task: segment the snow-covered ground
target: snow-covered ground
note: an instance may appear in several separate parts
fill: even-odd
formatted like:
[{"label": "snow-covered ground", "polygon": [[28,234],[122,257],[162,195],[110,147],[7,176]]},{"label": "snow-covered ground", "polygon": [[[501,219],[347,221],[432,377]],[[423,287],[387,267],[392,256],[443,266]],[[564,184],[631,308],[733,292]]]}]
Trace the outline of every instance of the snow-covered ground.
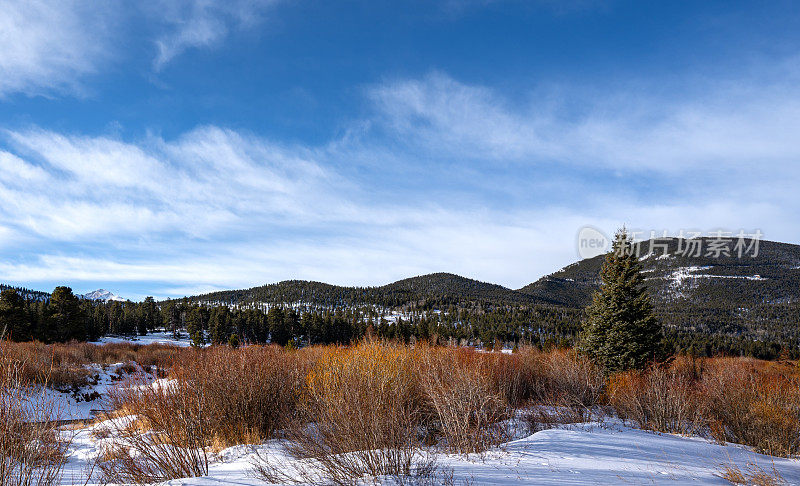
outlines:
[{"label": "snow-covered ground", "polygon": [[106,406],[104,399],[109,389],[118,386],[130,377],[130,373],[134,372],[138,380],[155,380],[154,374],[132,363],[118,363],[104,366],[94,364],[88,366],[91,374],[90,385],[82,388],[76,392],[68,391],[61,391],[39,387],[34,390],[36,397],[31,397],[28,402],[31,407],[36,407],[35,403],[47,403],[52,402],[58,405],[52,408],[51,418],[58,420],[75,420],[91,418],[94,410],[103,410]]},{"label": "snow-covered ground", "polygon": [[105,336],[92,343],[95,344],[126,343],[145,345],[152,344],[163,344],[187,347],[192,344],[185,332],[181,332],[181,337],[176,339],[171,332],[153,332],[143,336]]},{"label": "snow-covered ground", "polygon": [[[754,465],[769,473],[775,468],[788,484],[800,484],[800,460],[775,458],[755,453],[743,446],[716,444],[703,439],[648,432],[628,427],[615,420],[572,425],[541,431],[529,436],[509,442],[485,454],[467,456],[440,454],[436,462],[441,473],[452,471],[454,484],[491,485],[536,484],[546,485],[647,484],[729,484],[719,476],[725,466],[735,465],[744,472]],[[276,442],[255,447],[240,446],[225,450],[215,456],[208,477],[173,480],[163,484],[207,486],[225,484],[264,484],[253,477],[251,470],[256,450],[270,454],[278,460],[286,459]],[[92,431],[102,427],[102,423],[78,432],[61,484],[82,484],[86,481],[89,464],[98,451],[100,441],[92,436]]]}]

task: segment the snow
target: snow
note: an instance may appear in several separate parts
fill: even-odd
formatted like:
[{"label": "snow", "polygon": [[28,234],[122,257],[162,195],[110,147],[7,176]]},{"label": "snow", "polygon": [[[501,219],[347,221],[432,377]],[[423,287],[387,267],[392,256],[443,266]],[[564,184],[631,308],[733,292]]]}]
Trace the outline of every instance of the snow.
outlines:
[{"label": "snow", "polygon": [[[37,387],[32,393],[37,396],[29,395],[28,405],[35,408],[36,403],[47,403],[52,402],[58,404],[49,415],[53,420],[77,420],[93,418],[95,411],[104,409],[106,405],[104,399],[109,389],[119,386],[131,377],[120,372],[120,368],[126,365],[124,362],[103,366],[95,364],[87,366],[94,378],[89,386],[83,387],[76,393],[54,390],[50,388]],[[153,375],[138,367],[135,377],[139,380],[143,380],[148,383],[156,379]]]},{"label": "snow", "polygon": [[115,301],[124,302],[127,300],[116,295],[110,291],[103,289],[99,289],[83,295],[83,298],[90,300]]},{"label": "snow", "polygon": [[668,278],[673,281],[673,285],[679,286],[686,279],[709,278],[736,279],[743,279],[760,281],[767,280],[767,279],[757,274],[752,276],[742,275],[720,275],[696,274],[696,272],[711,269],[713,266],[691,266],[687,267],[681,267],[674,271]]},{"label": "snow", "polygon": [[119,336],[107,335],[102,337],[97,341],[92,344],[129,343],[143,345],[154,344],[159,344],[172,345],[182,347],[187,347],[192,344],[187,335],[183,332],[180,337],[176,339],[172,332],[154,332],[141,336]]},{"label": "snow", "polygon": [[[735,445],[720,445],[703,439],[643,431],[626,426],[615,420],[566,426],[542,431],[526,437],[512,441],[481,455],[440,454],[436,462],[440,471],[452,471],[455,484],[497,485],[528,484],[556,485],[633,484],[729,484],[719,476],[723,466],[734,465],[744,471],[752,463],[766,471],[777,470],[789,484],[800,484],[800,460],[775,458],[755,453],[747,447]],[[214,456],[207,477],[178,479],[162,483],[168,485],[205,486],[224,484],[260,484],[252,477],[251,466],[257,451],[267,454],[279,464],[285,461],[291,466],[291,459],[285,456],[276,441],[257,446],[239,446],[224,450]],[[83,483],[87,478],[86,470],[106,439],[97,439],[92,432],[104,427],[103,422],[77,432],[61,484]],[[99,481],[96,474],[92,481]]]}]

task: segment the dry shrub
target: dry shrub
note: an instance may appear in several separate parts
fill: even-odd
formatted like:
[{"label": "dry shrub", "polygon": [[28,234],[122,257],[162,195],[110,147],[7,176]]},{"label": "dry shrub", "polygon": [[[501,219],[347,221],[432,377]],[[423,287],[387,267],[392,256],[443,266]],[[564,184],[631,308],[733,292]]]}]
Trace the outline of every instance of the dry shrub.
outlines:
[{"label": "dry shrub", "polygon": [[774,467],[769,470],[765,470],[756,464],[749,463],[743,472],[738,466],[732,464],[723,466],[720,471],[719,476],[734,485],[751,486],[780,486],[788,484],[779,472]]},{"label": "dry shrub", "polygon": [[492,389],[498,393],[509,406],[516,409],[529,403],[533,395],[536,384],[536,375],[528,365],[522,354],[487,353],[479,355],[482,371],[489,381]]},{"label": "dry shrub", "polygon": [[117,410],[126,411],[106,423],[115,439],[103,452],[104,462],[98,464],[108,482],[144,484],[181,478],[203,476],[208,473],[208,460],[206,449],[211,441],[211,432],[204,424],[204,400],[195,390],[185,386],[179,381],[161,381],[150,384],[132,382],[111,392],[108,400]]},{"label": "dry shrub", "polygon": [[587,408],[596,405],[600,400],[603,393],[605,380],[601,371],[584,356],[572,350],[563,350],[559,349],[546,352],[542,352],[534,348],[524,348],[513,355],[521,361],[521,365],[526,371],[525,385],[528,391],[526,393],[529,399],[538,404],[566,406],[581,408]]},{"label": "dry shrub", "polygon": [[173,365],[169,381],[158,381],[151,385],[125,383],[110,394],[112,407],[127,416],[111,422],[115,435],[123,438],[105,454],[113,459],[100,465],[107,479],[117,482],[145,483],[207,474],[207,453],[210,448],[220,449],[238,444],[257,443],[272,437],[276,430],[289,424],[295,415],[298,402],[301,396],[302,370],[293,354],[274,346],[254,346],[235,350],[225,347],[183,351],[180,360]]},{"label": "dry shrub", "polygon": [[38,391],[38,387],[25,380],[24,363],[7,353],[4,347],[0,352],[0,486],[45,485],[59,484],[63,467],[67,460],[66,454],[71,438],[59,432],[58,425],[61,404]]},{"label": "dry shrub", "polygon": [[350,348],[326,348],[325,352],[315,356],[316,364],[306,377],[306,398],[301,409],[300,420],[291,430],[287,449],[297,458],[313,458],[317,467],[325,478],[338,484],[350,484],[365,476],[408,475],[418,467],[419,426],[424,415],[415,374],[414,353],[407,347],[366,342]]},{"label": "dry shrub", "polygon": [[523,416],[530,430],[538,430],[560,424],[587,422],[591,417],[591,411],[602,399],[605,383],[605,378],[600,370],[584,356],[570,350],[557,349],[546,352],[527,347],[521,349],[509,357],[516,361],[515,368],[520,369],[514,382],[518,393],[517,406],[526,402],[529,406]]},{"label": "dry shrub", "polygon": [[501,393],[493,387],[492,383],[483,368],[486,358],[473,351],[461,349],[427,349],[422,357],[420,375],[422,389],[434,416],[433,422],[445,441],[445,446],[448,450],[459,453],[481,452],[507,438],[507,430],[501,422],[511,416],[511,410],[505,402]]},{"label": "dry shrub", "polygon": [[631,420],[641,427],[664,432],[681,433],[708,432],[719,441],[749,445],[764,453],[781,456],[793,455],[800,452],[800,381],[793,367],[782,363],[768,362],[747,358],[719,358],[697,361],[687,358],[677,358],[671,364],[656,366],[644,372],[631,372],[619,374],[609,378],[608,400],[621,418]]},{"label": "dry shrub", "polygon": [[303,369],[294,352],[288,352],[277,346],[251,346],[236,350],[226,347],[215,347],[204,350],[194,350],[173,367],[172,376],[195,395],[203,397],[205,426],[213,432],[216,446],[221,447],[257,442],[271,438],[275,431],[286,426],[294,419],[297,406],[302,394]]},{"label": "dry shrub", "polygon": [[797,454],[800,450],[800,381],[795,373],[777,364],[769,364],[750,359],[728,359],[716,359],[704,374],[702,383],[708,400],[708,418],[713,436],[719,440],[749,445],[766,454],[783,456]]},{"label": "dry shrub", "polygon": [[698,389],[694,366],[685,359],[678,359],[670,365],[656,365],[645,371],[633,371],[617,374],[609,379],[608,396],[610,404],[621,419],[633,421],[640,428],[670,433],[690,434],[698,431],[702,425],[703,402]]},{"label": "dry shrub", "polygon": [[42,384],[46,382],[49,387],[62,391],[76,391],[89,384],[91,373],[86,366],[91,364],[106,365],[122,362],[135,362],[144,367],[156,366],[160,368],[168,368],[179,354],[187,351],[174,346],[156,344],[148,345],[137,345],[126,343],[99,345],[75,342],[48,345],[40,342],[0,342],[0,348],[8,358],[21,364],[20,375],[26,382],[37,384]]},{"label": "dry shrub", "polygon": [[603,394],[605,381],[602,372],[585,356],[580,354],[573,350],[554,350],[541,356],[539,361],[544,380],[544,391],[543,400],[572,407],[587,408],[596,405],[600,400]]}]

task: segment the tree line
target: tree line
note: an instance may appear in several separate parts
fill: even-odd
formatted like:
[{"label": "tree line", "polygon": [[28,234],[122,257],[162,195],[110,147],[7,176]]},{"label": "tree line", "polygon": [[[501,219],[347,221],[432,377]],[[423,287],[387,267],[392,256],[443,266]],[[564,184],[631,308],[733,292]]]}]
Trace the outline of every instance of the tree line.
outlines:
[{"label": "tree line", "polygon": [[[15,341],[37,340],[42,342],[93,341],[105,335],[141,336],[158,330],[188,335],[194,344],[256,344],[269,343],[297,347],[316,344],[348,344],[368,335],[405,342],[424,341],[490,347],[512,347],[523,344],[544,348],[575,346],[580,343],[582,324],[587,319],[583,310],[544,305],[522,306],[500,305],[477,302],[467,305],[453,303],[438,308],[425,305],[411,305],[399,312],[392,313],[387,309],[370,305],[334,307],[272,305],[267,309],[254,306],[216,305],[183,299],[157,302],[150,296],[141,302],[91,301],[76,296],[69,287],[57,287],[51,294],[24,292],[19,289],[7,288],[0,293],[0,335]],[[664,326],[661,344],[664,354],[685,353],[698,356],[743,355],[772,359],[782,356],[797,357],[798,349],[795,344],[767,338],[757,340],[735,335],[714,335],[702,332],[683,332]]]}]

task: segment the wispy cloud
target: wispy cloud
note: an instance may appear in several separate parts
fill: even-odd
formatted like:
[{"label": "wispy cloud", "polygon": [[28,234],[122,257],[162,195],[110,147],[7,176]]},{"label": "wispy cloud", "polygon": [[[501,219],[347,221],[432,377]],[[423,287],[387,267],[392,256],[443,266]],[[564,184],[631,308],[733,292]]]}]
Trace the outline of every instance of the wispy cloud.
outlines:
[{"label": "wispy cloud", "polygon": [[[440,73],[417,79],[398,80],[375,86],[367,92],[374,111],[340,138],[320,146],[285,145],[254,134],[212,126],[199,127],[172,139],[152,136],[137,140],[63,133],[41,129],[5,131],[0,151],[0,243],[7,258],[0,264],[0,280],[19,282],[144,282],[164,296],[223,287],[242,287],[291,278],[304,278],[344,284],[378,284],[415,274],[447,270],[517,288],[576,259],[574,237],[581,224],[592,224],[610,231],[623,223],[639,229],[762,229],[769,239],[800,241],[800,232],[784,222],[800,218],[800,206],[795,197],[799,153],[789,137],[800,127],[800,111],[791,82],[759,82],[751,78],[671,97],[671,103],[656,95],[627,98],[622,90],[594,103],[579,91],[567,93],[586,102],[578,114],[564,108],[571,98],[532,91],[522,102],[488,86],[471,85]],[[567,174],[567,184],[554,183],[553,172]]]},{"label": "wispy cloud", "polygon": [[800,147],[795,140],[800,121],[800,91],[797,87],[798,73],[794,69],[773,69],[773,78],[782,77],[781,83],[759,77],[700,84],[694,92],[629,96],[623,87],[591,95],[578,88],[549,92],[532,88],[527,100],[509,99],[488,87],[465,84],[438,72],[424,78],[389,82],[368,91],[378,109],[379,118],[389,131],[403,133],[412,147],[452,156],[530,163],[556,162],[576,166],[603,166],[614,169],[677,172],[689,169],[747,169],[754,162],[771,164],[774,170],[786,169],[785,163],[800,159]]},{"label": "wispy cloud", "polygon": [[105,235],[166,233],[201,238],[211,233],[244,224],[251,218],[254,225],[331,215],[346,210],[334,202],[326,204],[322,214],[309,210],[331,192],[327,184],[334,184],[334,176],[312,160],[260,139],[213,127],[203,127],[170,141],[154,137],[135,144],[103,137],[68,136],[44,130],[6,133],[11,145],[31,160],[6,152],[0,152],[0,161],[10,169],[0,179],[0,200],[7,209],[0,217],[45,238],[72,240]]},{"label": "wispy cloud", "polygon": [[116,18],[112,4],[104,2],[90,4],[73,0],[5,0],[0,8],[0,98],[18,92],[30,95],[62,93],[80,93],[84,90],[82,82],[83,77],[96,73],[110,58],[108,39]]},{"label": "wispy cloud", "polygon": [[[281,0],[236,0],[221,2],[206,0],[188,0],[148,2],[82,2],[75,0],[5,0],[0,8],[0,98],[16,93],[51,96],[60,95],[83,96],[90,92],[86,82],[88,77],[105,73],[116,64],[130,61],[121,46],[135,42],[148,42],[155,46],[153,68],[158,71],[177,56],[189,49],[211,47],[223,42],[231,32],[254,27],[263,21],[268,10]],[[146,29],[132,29],[129,24],[145,21],[150,27]]]},{"label": "wispy cloud", "polygon": [[152,18],[166,27],[156,40],[158,52],[153,64],[156,70],[160,70],[171,60],[188,49],[213,46],[221,41],[233,30],[253,27],[261,22],[267,10],[281,0],[232,0],[224,2],[209,0],[170,0],[158,2],[152,6]]}]

